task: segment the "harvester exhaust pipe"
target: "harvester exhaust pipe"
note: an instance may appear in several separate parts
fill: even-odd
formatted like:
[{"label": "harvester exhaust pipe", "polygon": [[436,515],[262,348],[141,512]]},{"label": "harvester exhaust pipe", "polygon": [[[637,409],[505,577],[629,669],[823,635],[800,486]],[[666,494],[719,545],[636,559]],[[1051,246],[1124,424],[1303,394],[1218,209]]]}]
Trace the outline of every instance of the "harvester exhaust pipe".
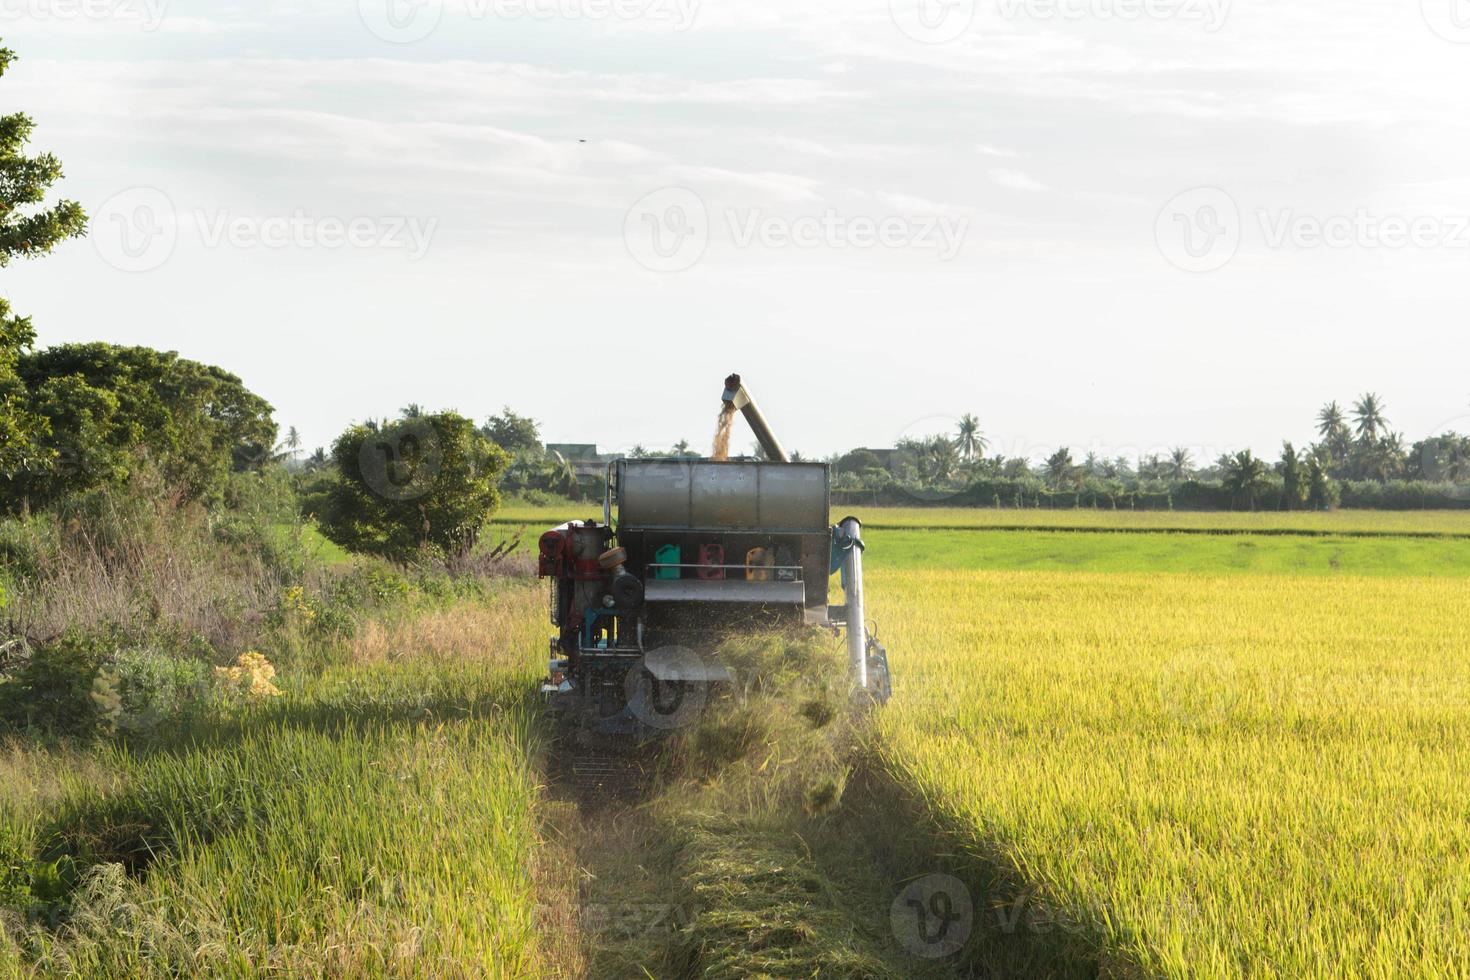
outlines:
[{"label": "harvester exhaust pipe", "polygon": [[739,374],[731,374],[725,381],[725,390],[721,399],[742,412],[769,460],[777,462],[790,462],[788,455],[770,428],[755,402],[743,385]]},{"label": "harvester exhaust pipe", "polygon": [[855,517],[846,517],[837,526],[843,540],[845,554],[842,570],[842,580],[846,599],[845,626],[851,676],[856,686],[865,692],[870,689],[868,673],[867,637],[863,590],[861,522]]}]

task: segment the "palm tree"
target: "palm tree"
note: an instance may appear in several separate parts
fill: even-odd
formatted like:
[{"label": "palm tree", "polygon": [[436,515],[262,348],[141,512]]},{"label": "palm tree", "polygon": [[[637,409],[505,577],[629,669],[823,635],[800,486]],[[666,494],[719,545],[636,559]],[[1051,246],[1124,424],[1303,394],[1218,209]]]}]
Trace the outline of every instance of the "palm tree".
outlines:
[{"label": "palm tree", "polygon": [[1280,470],[1283,480],[1283,509],[1295,510],[1305,497],[1306,487],[1302,479],[1302,458],[1290,441],[1283,442]]},{"label": "palm tree", "polygon": [[960,418],[958,425],[957,446],[960,454],[966,462],[972,461],[977,455],[982,454],[988,447],[988,442],[980,431],[978,419],[973,415],[967,413]]},{"label": "palm tree", "polygon": [[1354,406],[1353,413],[1359,438],[1368,442],[1376,441],[1382,431],[1386,430],[1389,424],[1384,414],[1386,406],[1375,393],[1367,393],[1360,397]]},{"label": "palm tree", "polygon": [[553,451],[547,459],[548,473],[548,481],[552,489],[570,498],[574,498],[578,495],[579,483],[577,471],[575,465],[560,452]]},{"label": "palm tree", "polygon": [[925,443],[922,458],[928,476],[937,483],[947,482],[953,477],[959,462],[959,451],[955,442],[939,434]]},{"label": "palm tree", "polygon": [[297,428],[293,425],[288,428],[287,436],[285,440],[285,445],[293,459],[299,452],[302,442]]},{"label": "palm tree", "polygon": [[1397,433],[1391,433],[1382,439],[1370,444],[1366,453],[1366,465],[1368,474],[1381,482],[1386,482],[1403,471],[1407,456],[1402,435]]},{"label": "palm tree", "polygon": [[1344,413],[1338,403],[1334,400],[1323,407],[1317,415],[1318,424],[1317,431],[1324,440],[1330,441],[1347,429]]},{"label": "palm tree", "polygon": [[682,457],[690,456],[692,454],[691,445],[687,439],[681,439],[671,448],[675,456]]},{"label": "palm tree", "polygon": [[1075,469],[1075,465],[1069,449],[1063,446],[1045,461],[1045,470],[1048,479],[1054,488],[1059,489],[1072,479]]},{"label": "palm tree", "polygon": [[1264,463],[1253,455],[1252,450],[1246,449],[1225,460],[1225,471],[1224,486],[1234,494],[1236,499],[1245,501],[1252,511],[1255,508],[1257,494],[1266,481],[1266,468]]},{"label": "palm tree", "polygon": [[1193,471],[1192,462],[1192,453],[1187,448],[1177,447],[1170,452],[1168,467],[1168,473],[1171,479],[1177,482],[1181,482],[1189,478]]},{"label": "palm tree", "polygon": [[417,419],[421,418],[426,414],[423,406],[418,403],[410,403],[401,409],[401,417],[404,419]]}]

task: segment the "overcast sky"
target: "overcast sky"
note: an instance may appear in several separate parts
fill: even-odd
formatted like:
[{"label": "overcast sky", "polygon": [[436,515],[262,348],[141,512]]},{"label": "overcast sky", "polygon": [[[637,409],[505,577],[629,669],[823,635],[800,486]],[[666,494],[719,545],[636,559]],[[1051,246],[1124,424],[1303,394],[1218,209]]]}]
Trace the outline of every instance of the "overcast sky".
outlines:
[{"label": "overcast sky", "polygon": [[742,371],[786,445],[811,454],[892,442],[975,412],[998,452],[1037,456],[1060,444],[1107,453],[1185,444],[1211,456],[1248,445],[1275,458],[1281,439],[1308,440],[1318,405],[1375,389],[1409,439],[1470,422],[1466,295],[1470,274],[1470,2],[1458,0],[809,0],[0,0],[0,35],[22,58],[0,84],[0,111],[26,110],[38,122],[35,144],[65,161],[63,192],[93,215],[92,237],[4,271],[3,294],[35,321],[42,344],[98,339],[170,349],[236,371],[315,447],[352,422],[415,402],[483,417],[507,404],[542,421],[546,438],[621,447],[709,441],[723,375]]}]

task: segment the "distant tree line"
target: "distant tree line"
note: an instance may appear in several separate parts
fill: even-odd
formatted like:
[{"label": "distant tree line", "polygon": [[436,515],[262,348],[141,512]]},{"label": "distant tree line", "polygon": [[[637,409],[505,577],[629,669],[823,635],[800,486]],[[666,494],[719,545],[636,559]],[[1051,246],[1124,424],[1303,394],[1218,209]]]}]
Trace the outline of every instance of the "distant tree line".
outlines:
[{"label": "distant tree line", "polygon": [[1100,507],[1271,510],[1328,509],[1338,506],[1392,509],[1413,509],[1470,506],[1470,436],[1449,432],[1407,445],[1402,434],[1392,431],[1382,397],[1370,392],[1360,397],[1346,413],[1336,401],[1323,406],[1316,419],[1318,440],[1303,449],[1284,441],[1278,462],[1266,462],[1247,449],[1199,465],[1186,447],[1133,460],[1123,456],[1107,459],[1090,453],[1080,461],[1064,446],[1038,464],[1024,458],[985,454],[989,444],[973,414],[961,417],[954,433],[901,441],[892,452],[859,448],[833,458],[835,491],[852,499],[888,503],[939,501],[955,504],[1010,507]]}]

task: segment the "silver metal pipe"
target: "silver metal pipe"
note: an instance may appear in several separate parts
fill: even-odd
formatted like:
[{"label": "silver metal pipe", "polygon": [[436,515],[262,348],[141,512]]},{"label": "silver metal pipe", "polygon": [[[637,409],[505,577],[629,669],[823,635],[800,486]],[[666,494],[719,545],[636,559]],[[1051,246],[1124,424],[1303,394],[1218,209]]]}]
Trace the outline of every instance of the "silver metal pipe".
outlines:
[{"label": "silver metal pipe", "polygon": [[791,462],[788,455],[770,428],[755,402],[743,385],[739,374],[731,374],[725,381],[725,390],[722,396],[723,401],[731,404],[742,412],[769,460],[779,462]]},{"label": "silver metal pipe", "polygon": [[868,690],[867,645],[863,591],[862,562],[861,523],[856,517],[847,517],[837,526],[853,540],[846,553],[845,564],[846,638],[852,675],[856,684],[864,690]]}]

